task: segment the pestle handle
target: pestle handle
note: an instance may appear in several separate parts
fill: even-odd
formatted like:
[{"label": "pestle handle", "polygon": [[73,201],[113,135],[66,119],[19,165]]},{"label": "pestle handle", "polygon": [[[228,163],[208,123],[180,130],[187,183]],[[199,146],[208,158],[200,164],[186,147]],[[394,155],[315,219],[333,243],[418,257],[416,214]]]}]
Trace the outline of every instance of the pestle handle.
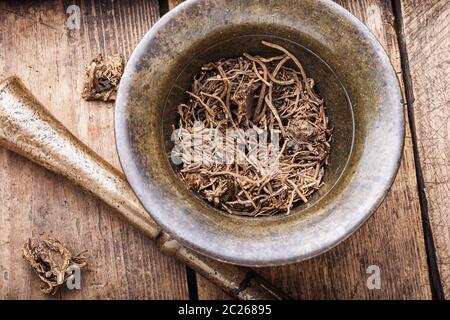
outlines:
[{"label": "pestle handle", "polygon": [[155,238],[160,232],[160,228],[149,216],[136,197],[124,178],[123,174],[100,157],[93,151],[74,136],[42,106],[18,78],[11,77],[0,83],[0,145],[19,154],[51,171],[63,176],[95,195],[110,206],[115,208],[128,222],[137,227],[150,237]]},{"label": "pestle handle", "polygon": [[184,246],[164,232],[148,214],[142,206],[127,182],[123,174],[103,159],[73,135],[56,119],[50,114],[17,77],[9,77],[0,83],[0,146],[15,152],[55,173],[63,176],[94,195],[113,208],[127,221],[139,229],[146,235],[157,241],[158,248],[164,253],[174,256],[221,288],[232,296],[239,299],[282,299],[286,297],[266,281],[255,273],[252,269],[223,263],[204,256]]}]

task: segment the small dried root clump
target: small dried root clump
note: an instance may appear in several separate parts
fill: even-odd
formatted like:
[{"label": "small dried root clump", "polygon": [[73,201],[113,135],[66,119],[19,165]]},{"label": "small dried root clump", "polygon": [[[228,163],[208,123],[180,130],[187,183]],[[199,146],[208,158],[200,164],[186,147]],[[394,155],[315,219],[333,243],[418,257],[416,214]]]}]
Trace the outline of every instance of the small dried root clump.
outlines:
[{"label": "small dried root clump", "polygon": [[58,287],[65,283],[70,274],[67,273],[68,268],[72,266],[76,266],[81,269],[87,266],[86,259],[86,250],[75,256],[73,256],[70,252],[60,241],[50,238],[33,244],[30,238],[25,244],[22,251],[23,257],[34,270],[42,282],[41,287],[41,291],[48,294],[56,294]]},{"label": "small dried root clump", "polygon": [[[332,130],[329,125],[323,101],[314,91],[314,79],[308,78],[299,60],[284,48],[276,44],[262,41],[263,45],[270,47],[280,52],[277,56],[269,57],[253,56],[246,53],[241,57],[221,60],[203,66],[200,73],[195,77],[187,103],[178,105],[179,122],[177,126],[192,135],[196,129],[194,123],[200,121],[205,129],[213,128],[225,134],[227,128],[265,130],[275,129],[281,133],[280,147],[275,158],[277,166],[272,162],[257,161],[254,157],[247,157],[245,162],[222,163],[212,160],[213,155],[223,154],[221,147],[212,148],[207,152],[203,151],[201,162],[188,163],[184,161],[179,173],[190,188],[213,205],[234,215],[249,216],[265,216],[283,213],[289,213],[295,204],[306,203],[311,195],[323,185],[322,180],[329,153]],[[176,137],[176,143],[183,140],[183,135]],[[251,142],[246,151],[251,154]]]},{"label": "small dried root clump", "polygon": [[82,98],[86,100],[114,101],[116,98],[118,86],[124,70],[124,61],[120,53],[105,57],[101,54],[98,54],[96,58],[85,68],[85,81],[82,93]]}]

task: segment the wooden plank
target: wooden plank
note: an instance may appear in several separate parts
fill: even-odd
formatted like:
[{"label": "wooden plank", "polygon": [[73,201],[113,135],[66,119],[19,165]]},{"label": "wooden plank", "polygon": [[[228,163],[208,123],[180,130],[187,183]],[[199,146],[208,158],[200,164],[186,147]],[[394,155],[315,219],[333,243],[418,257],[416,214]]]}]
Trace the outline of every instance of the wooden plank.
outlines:
[{"label": "wooden plank", "polygon": [[428,206],[428,212],[436,253],[437,262],[441,281],[442,290],[446,299],[450,299],[450,183],[449,179],[450,171],[449,167],[450,159],[450,51],[450,1],[427,0],[423,1],[401,0],[401,7],[402,22],[403,28],[402,33],[407,56],[409,60],[409,73],[407,77],[411,82],[409,89],[409,105],[414,116],[417,139],[417,146],[423,177],[423,185]]},{"label": "wooden plank", "polygon": [[[386,199],[371,219],[350,238],[329,252],[318,257],[301,263],[280,267],[260,270],[265,276],[294,297],[302,299],[388,299],[392,298],[405,299],[430,299],[431,295],[419,204],[411,135],[407,122],[405,146],[402,163],[397,177]],[[400,81],[403,89],[400,57],[391,2],[387,0],[341,0],[337,2],[346,8],[367,25],[386,50],[395,69],[399,74]],[[368,290],[366,269],[372,265],[380,266],[381,273],[381,290]],[[210,285],[203,279],[199,277],[199,299],[205,299],[223,297],[222,293]]]},{"label": "wooden plank", "polygon": [[[54,236],[76,251],[88,249],[90,255],[88,271],[83,274],[81,290],[65,290],[58,298],[70,299],[89,298],[116,299],[188,299],[185,267],[175,260],[161,255],[151,241],[115,216],[110,209],[64,180],[9,152],[2,149],[0,153],[0,297],[15,299],[37,299],[46,298],[39,290],[37,280],[21,257],[21,247],[28,237],[43,234]],[[18,74],[41,102],[77,136],[114,165],[119,167],[115,148],[113,124],[114,114],[112,104],[82,101],[80,97],[84,73],[84,65],[100,52],[109,54],[118,52],[128,57],[140,39],[159,17],[158,1],[59,1],[48,1],[25,2],[9,1],[0,3],[0,79],[12,74]],[[81,17],[81,29],[67,29],[66,24],[66,9],[74,3],[80,7]]]}]

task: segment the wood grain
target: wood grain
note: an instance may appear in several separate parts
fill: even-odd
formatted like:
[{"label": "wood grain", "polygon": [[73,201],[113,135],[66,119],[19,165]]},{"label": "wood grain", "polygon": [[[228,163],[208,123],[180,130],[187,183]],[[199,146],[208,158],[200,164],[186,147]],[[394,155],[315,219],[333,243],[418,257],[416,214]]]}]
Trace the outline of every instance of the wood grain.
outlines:
[{"label": "wood grain", "polygon": [[450,185],[449,177],[450,173],[450,80],[450,1],[428,0],[424,1],[401,0],[401,11],[403,23],[403,38],[409,63],[409,76],[411,81],[409,106],[413,112],[416,127],[417,145],[423,177],[424,189],[428,206],[428,211],[442,286],[445,298],[450,299]]},{"label": "wood grain", "polygon": [[[407,122],[405,146],[402,163],[396,180],[384,202],[369,221],[350,238],[329,252],[316,258],[300,263],[287,266],[260,270],[265,276],[294,297],[304,299],[430,299],[431,295],[419,204],[411,135]],[[373,33],[386,50],[396,71],[398,72],[402,88],[401,65],[391,1],[365,0],[342,0],[337,2],[345,7],[364,23]],[[368,290],[367,279],[366,269],[371,265],[378,265],[381,270],[381,290]],[[223,294],[203,279],[199,277],[199,298],[204,299],[224,298]]]},{"label": "wood grain", "polygon": [[[0,153],[0,279],[0,297],[12,299],[39,299],[48,297],[40,293],[37,280],[21,257],[21,247],[28,237],[51,235],[68,244],[74,252],[88,248],[90,256],[90,269],[82,275],[82,290],[63,290],[61,294],[53,298],[73,299],[86,298],[119,299],[188,299],[185,267],[173,258],[162,256],[151,241],[122,221],[105,206],[66,181],[11,153],[2,149]],[[114,109],[111,104],[81,101],[80,96],[84,73],[84,65],[100,52],[108,54],[119,52],[128,58],[140,39],[159,17],[158,1],[55,1],[26,2],[9,1],[0,3],[0,79],[12,74],[17,74],[45,106],[76,135],[112,164],[119,168],[114,139]],[[81,29],[70,29],[66,28],[66,8],[75,3],[81,8]]]}]

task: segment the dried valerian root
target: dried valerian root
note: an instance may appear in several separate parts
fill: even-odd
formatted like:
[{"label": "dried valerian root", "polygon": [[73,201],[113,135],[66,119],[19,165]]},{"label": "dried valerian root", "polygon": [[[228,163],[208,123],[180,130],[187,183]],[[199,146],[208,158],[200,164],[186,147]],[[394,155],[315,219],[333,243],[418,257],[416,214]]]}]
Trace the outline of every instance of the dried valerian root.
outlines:
[{"label": "dried valerian root", "polygon": [[[256,161],[258,154],[252,157],[250,151],[258,149],[252,147],[252,141],[247,141],[246,151],[250,154],[246,161],[224,162],[216,161],[218,155],[226,154],[223,145],[201,150],[200,161],[189,162],[183,160],[179,173],[190,188],[213,205],[233,215],[250,216],[265,216],[283,213],[289,213],[295,204],[307,202],[309,197],[323,185],[324,168],[327,163],[332,133],[323,101],[314,90],[315,81],[307,76],[299,60],[285,48],[273,43],[262,41],[262,44],[278,51],[280,55],[269,57],[246,54],[237,58],[224,59],[204,65],[194,80],[186,102],[178,106],[179,122],[177,127],[184,130],[174,139],[177,145],[202,130],[218,130],[224,138],[228,129],[250,130],[261,131],[276,130],[281,133],[280,146],[273,161]],[[234,155],[242,152],[234,145]],[[259,146],[258,152],[268,152]],[[175,155],[182,159],[184,155]]]},{"label": "dried valerian root", "polygon": [[41,287],[41,291],[48,294],[55,294],[59,286],[65,283],[70,274],[66,273],[69,267],[76,266],[81,269],[87,266],[86,259],[87,259],[86,255],[87,251],[84,251],[74,257],[70,252],[60,241],[50,238],[45,240],[41,240],[33,244],[30,238],[25,244],[22,251],[23,257],[30,265],[34,270],[42,282]]},{"label": "dried valerian root", "polygon": [[114,101],[116,98],[118,86],[124,70],[124,60],[120,54],[115,54],[111,56],[104,57],[102,54],[100,54],[85,68],[85,81],[82,93],[82,98],[86,100],[91,100]]}]

